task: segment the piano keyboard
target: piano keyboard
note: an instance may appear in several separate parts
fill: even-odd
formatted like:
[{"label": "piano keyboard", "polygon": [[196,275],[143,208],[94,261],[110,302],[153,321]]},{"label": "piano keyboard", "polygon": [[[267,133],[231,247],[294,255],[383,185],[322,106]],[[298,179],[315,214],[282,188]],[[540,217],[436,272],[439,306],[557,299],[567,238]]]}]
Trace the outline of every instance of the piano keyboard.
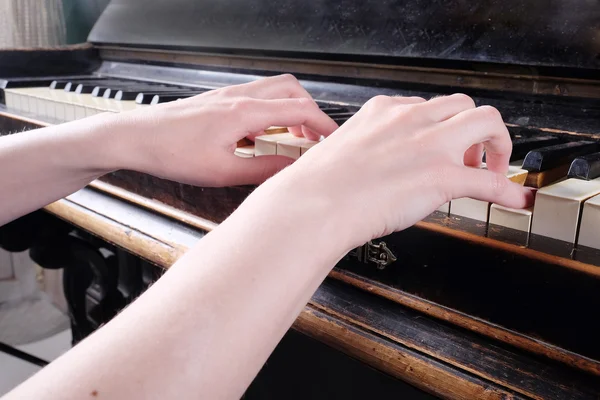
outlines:
[{"label": "piano keyboard", "polygon": [[192,96],[205,92],[210,89],[131,80],[102,77],[87,76],[83,77],[60,78],[55,80],[43,79],[20,79],[0,81],[0,86],[3,90],[4,103],[9,110],[27,113],[46,118],[52,121],[66,122],[106,112],[120,112]]},{"label": "piano keyboard", "polygon": [[[487,228],[497,226],[517,230],[527,235],[532,234],[559,240],[575,245],[583,245],[600,250],[600,233],[596,233],[600,220],[600,144],[590,141],[569,141],[564,138],[510,128],[513,148],[507,177],[512,181],[532,188],[537,192],[534,206],[528,209],[512,209],[482,201],[468,198],[455,199],[437,209],[451,218],[467,218],[485,224]],[[311,147],[319,143],[295,137],[289,133],[258,136],[253,147],[254,156],[273,154],[283,155],[297,159]],[[243,151],[253,151],[251,146]],[[485,156],[481,167],[485,168]]]},{"label": "piano keyboard", "polygon": [[[508,175],[509,179],[537,190],[536,200],[532,209],[514,210],[495,204],[467,198],[457,199],[441,206],[438,211],[451,218],[459,219],[466,218],[484,224],[488,228],[496,226],[514,229],[527,235],[534,234],[564,241],[573,244],[600,249],[600,235],[596,227],[600,221],[600,147],[598,143],[584,140],[573,141],[560,136],[509,127],[513,146]],[[76,77],[15,79],[0,81],[0,98],[9,110],[29,114],[55,122],[65,122],[105,112],[119,112],[171,101],[196,95],[212,89],[208,87],[189,86],[98,76],[74,76]],[[241,141],[235,151],[236,155],[247,158],[269,155],[283,155],[297,160],[319,142],[293,136],[286,128],[272,127],[256,138],[254,143]],[[341,126],[358,111],[359,107],[318,101],[319,108]],[[481,165],[485,169],[485,155]]]}]

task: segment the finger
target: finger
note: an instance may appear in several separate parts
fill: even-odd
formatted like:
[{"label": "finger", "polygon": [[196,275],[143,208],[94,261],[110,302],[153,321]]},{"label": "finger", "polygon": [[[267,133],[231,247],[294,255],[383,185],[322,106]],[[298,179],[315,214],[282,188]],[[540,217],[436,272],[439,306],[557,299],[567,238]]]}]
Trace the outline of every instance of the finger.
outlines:
[{"label": "finger", "polygon": [[304,89],[298,80],[293,75],[287,74],[260,79],[249,83],[237,86],[240,95],[242,95],[258,99],[263,99],[306,98],[312,100],[312,96]]},{"label": "finger", "polygon": [[218,182],[217,186],[254,185],[262,184],[266,180],[294,162],[294,160],[285,156],[272,155],[249,158],[242,158],[231,154],[231,159],[224,163],[223,167],[225,170],[221,173],[223,182]]},{"label": "finger", "polygon": [[517,183],[510,181],[504,174],[483,169],[464,167],[458,167],[454,175],[452,181],[452,198],[456,198],[467,197],[501,205],[507,207],[520,209],[529,207],[533,204],[534,194],[531,188],[525,187]]},{"label": "finger", "polygon": [[428,114],[434,121],[441,122],[453,117],[462,112],[476,107],[474,101],[469,96],[462,94],[454,94],[449,96],[435,97],[421,106],[426,109]]},{"label": "finger", "polygon": [[473,144],[483,143],[486,153],[486,163],[489,170],[502,173],[506,173],[512,149],[512,144],[509,133],[504,123],[500,114],[495,108],[487,106],[482,106],[477,108],[468,110],[460,113],[442,123],[444,134],[452,143],[456,143],[465,153]]},{"label": "finger", "polygon": [[480,167],[482,163],[484,146],[480,143],[473,145],[465,152],[463,162],[465,166],[476,167]]},{"label": "finger", "polygon": [[320,110],[315,103],[305,98],[297,99],[262,100],[248,99],[239,102],[237,106],[244,117],[246,122],[246,131],[253,132],[261,131],[271,126],[285,126],[289,127],[302,126],[307,128],[317,136],[328,136],[338,128],[337,124],[328,116]]},{"label": "finger", "polygon": [[391,97],[396,104],[409,104],[426,103],[424,102],[428,101],[421,97],[415,96],[410,96],[404,97],[399,95],[395,95]]},{"label": "finger", "polygon": [[307,127],[303,126],[302,128],[302,132],[303,136],[310,140],[317,141],[319,140],[321,135]]}]

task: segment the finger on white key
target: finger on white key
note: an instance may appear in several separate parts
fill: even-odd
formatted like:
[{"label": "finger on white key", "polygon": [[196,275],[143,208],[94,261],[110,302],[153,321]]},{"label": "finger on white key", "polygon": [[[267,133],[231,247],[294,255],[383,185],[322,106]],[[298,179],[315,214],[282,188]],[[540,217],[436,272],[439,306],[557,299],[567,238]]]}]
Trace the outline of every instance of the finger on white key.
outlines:
[{"label": "finger on white key", "polygon": [[581,207],[584,202],[590,198],[600,194],[600,178],[588,181],[579,179],[570,178],[538,190],[535,201],[531,231],[532,234],[548,237],[575,244],[580,216]]},{"label": "finger on white key", "polygon": [[300,147],[301,155],[305,154],[308,150],[318,143],[317,141],[306,141],[306,142],[301,144]]},{"label": "finger on white key", "polygon": [[[451,207],[449,211],[450,215],[465,217],[484,222],[487,222],[489,218],[490,203],[485,201],[464,197],[462,198],[452,200]],[[506,174],[507,178],[512,181],[521,185],[523,185],[527,177],[527,171],[513,165],[509,165],[509,168]],[[481,169],[486,169],[486,164],[483,164]]]},{"label": "finger on white key", "polygon": [[277,155],[277,142],[292,139],[296,137],[292,133],[286,132],[287,133],[272,134],[266,135],[256,136],[254,140],[255,142],[255,156],[268,155]]},{"label": "finger on white key", "polygon": [[303,145],[307,149],[318,143],[317,141],[313,141],[305,138],[296,137],[291,139],[282,140],[277,142],[277,155],[280,155],[295,159],[298,159],[302,154]]},{"label": "finger on white key", "polygon": [[448,203],[445,203],[438,208],[437,211],[443,212],[445,214],[449,214],[451,209],[451,202],[446,202]]},{"label": "finger on white key", "polygon": [[513,229],[528,233],[530,232],[533,211],[533,207],[522,209],[516,209],[504,207],[497,204],[491,204],[490,210],[489,225],[496,225]]}]

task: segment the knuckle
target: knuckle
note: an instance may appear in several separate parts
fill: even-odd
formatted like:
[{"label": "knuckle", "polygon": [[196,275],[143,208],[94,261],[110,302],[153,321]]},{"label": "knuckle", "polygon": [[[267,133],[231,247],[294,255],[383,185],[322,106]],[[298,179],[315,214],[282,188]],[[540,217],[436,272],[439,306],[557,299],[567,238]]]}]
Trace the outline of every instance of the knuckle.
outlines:
[{"label": "knuckle", "polygon": [[280,79],[285,82],[287,82],[291,84],[298,84],[299,86],[299,82],[297,78],[293,75],[289,73],[287,73],[279,75],[279,79]]},{"label": "knuckle", "polygon": [[484,118],[487,120],[491,120],[494,122],[501,122],[503,123],[502,117],[499,111],[494,107],[486,105],[477,108],[478,112],[481,114],[482,118]]},{"label": "knuckle", "polygon": [[298,107],[304,110],[312,110],[310,109],[318,108],[317,104],[311,99],[303,97],[295,99],[294,99],[297,104],[297,108]]},{"label": "knuckle", "polygon": [[475,108],[476,105],[473,99],[469,96],[465,94],[461,93],[456,93],[449,96],[452,100],[461,102],[471,108]]},{"label": "knuckle", "polygon": [[490,187],[491,193],[495,196],[499,196],[503,194],[506,190],[509,182],[505,175],[501,173],[495,172],[490,175]]},{"label": "knuckle", "polygon": [[406,98],[409,99],[420,102],[426,102],[427,100],[425,98],[417,96],[413,96]]},{"label": "knuckle", "polygon": [[388,96],[382,95],[378,95],[374,97],[367,101],[365,105],[368,105],[369,107],[376,108],[384,107],[390,104],[391,98]]},{"label": "knuckle", "polygon": [[234,100],[231,106],[233,112],[236,113],[246,113],[250,111],[254,106],[256,101],[254,99],[248,98],[240,98],[235,100]]}]

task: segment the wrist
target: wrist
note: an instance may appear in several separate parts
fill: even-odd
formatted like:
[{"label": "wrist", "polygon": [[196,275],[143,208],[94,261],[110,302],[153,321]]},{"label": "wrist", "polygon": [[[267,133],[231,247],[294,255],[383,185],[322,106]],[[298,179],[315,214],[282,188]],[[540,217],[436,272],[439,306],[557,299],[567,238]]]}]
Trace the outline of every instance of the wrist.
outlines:
[{"label": "wrist", "polygon": [[72,122],[72,129],[68,129],[66,134],[72,142],[72,146],[66,148],[74,149],[74,157],[82,167],[92,174],[99,176],[121,169],[135,169],[135,156],[139,151],[139,142],[136,146],[137,137],[135,124],[131,124],[128,117],[113,113],[106,113]]},{"label": "wrist", "polygon": [[242,218],[246,221],[253,220],[257,224],[269,224],[270,229],[278,233],[276,240],[289,243],[296,252],[299,245],[305,245],[304,250],[312,257],[316,257],[330,267],[349,251],[356,247],[354,234],[343,210],[343,206],[335,203],[325,191],[314,190],[313,185],[305,185],[300,177],[292,167],[288,167],[262,185],[240,206],[239,211],[244,214]]}]

